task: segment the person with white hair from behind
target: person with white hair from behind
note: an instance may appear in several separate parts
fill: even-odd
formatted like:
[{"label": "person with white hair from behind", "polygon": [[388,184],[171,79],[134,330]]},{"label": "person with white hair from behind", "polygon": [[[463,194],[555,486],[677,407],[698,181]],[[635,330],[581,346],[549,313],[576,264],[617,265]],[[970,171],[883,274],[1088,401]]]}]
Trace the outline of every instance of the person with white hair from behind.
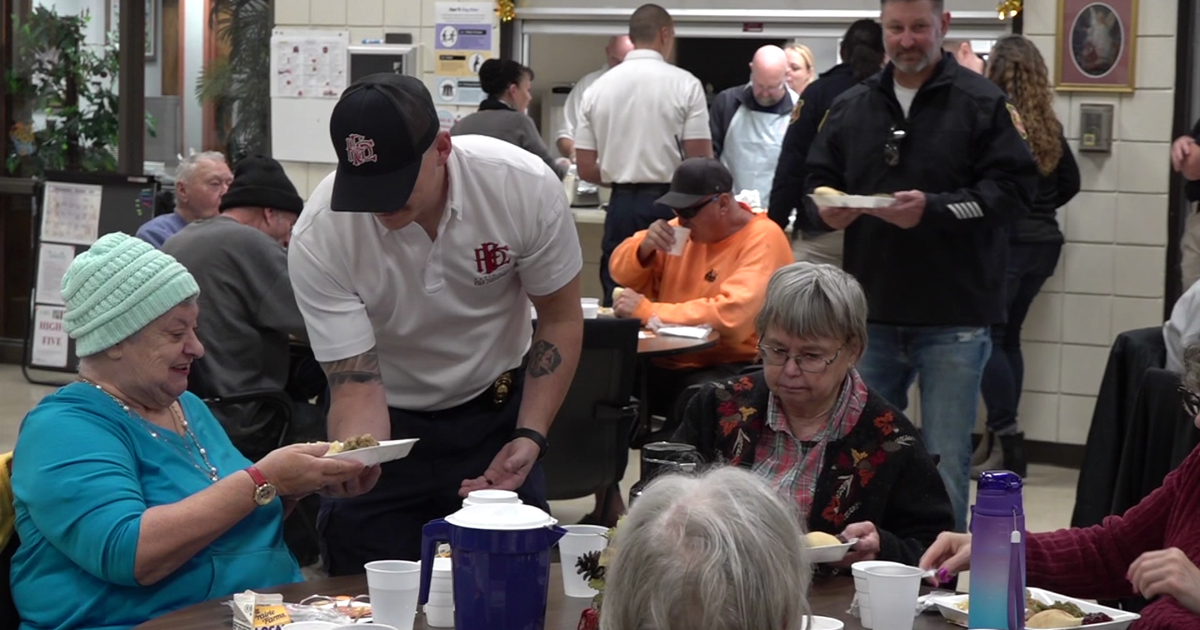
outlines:
[{"label": "person with white hair from behind", "polygon": [[233,175],[222,152],[207,151],[193,154],[183,159],[178,166],[175,175],[175,212],[158,216],[143,224],[136,232],[137,237],[159,249],[172,236],[194,221],[216,217],[220,212],[220,201],[232,182]]},{"label": "person with white hair from behind", "polygon": [[811,572],[804,548],[802,524],[793,507],[752,472],[725,466],[698,476],[669,475],[652,481],[617,530],[613,560],[607,571],[604,605],[600,618],[600,630],[634,630],[645,628],[660,630],[798,630],[810,611],[807,598]]}]

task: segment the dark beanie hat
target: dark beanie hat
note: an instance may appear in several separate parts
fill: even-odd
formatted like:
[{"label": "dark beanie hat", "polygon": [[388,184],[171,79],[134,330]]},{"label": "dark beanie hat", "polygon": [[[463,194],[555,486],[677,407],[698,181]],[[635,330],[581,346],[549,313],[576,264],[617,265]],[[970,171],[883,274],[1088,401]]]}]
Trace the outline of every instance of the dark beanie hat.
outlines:
[{"label": "dark beanie hat", "polygon": [[221,212],[231,208],[248,207],[263,207],[300,214],[304,205],[304,200],[299,196],[295,187],[285,173],[281,165],[274,159],[259,155],[245,157],[237,163],[233,181],[221,200],[219,208]]}]

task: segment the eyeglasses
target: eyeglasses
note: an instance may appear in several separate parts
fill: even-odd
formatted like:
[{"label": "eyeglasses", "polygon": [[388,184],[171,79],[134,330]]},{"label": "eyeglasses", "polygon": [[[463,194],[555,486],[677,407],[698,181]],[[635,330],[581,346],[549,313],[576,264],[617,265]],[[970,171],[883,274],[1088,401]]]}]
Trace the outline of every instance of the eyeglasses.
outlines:
[{"label": "eyeglasses", "polygon": [[790,358],[800,370],[808,373],[817,374],[823,373],[831,364],[837,360],[844,345],[838,348],[831,357],[827,358],[817,353],[806,352],[795,355],[788,354],[787,350],[773,347],[764,344],[760,341],[757,347],[765,364],[776,366],[784,366]]},{"label": "eyeglasses", "polygon": [[901,125],[896,124],[892,126],[889,132],[889,137],[884,147],[884,157],[887,165],[893,167],[898,165],[900,161],[900,146],[906,136],[906,132]]},{"label": "eyeglasses", "polygon": [[1182,399],[1182,405],[1185,412],[1191,417],[1195,417],[1200,415],[1200,395],[1180,385],[1179,389]]},{"label": "eyeglasses", "polygon": [[681,219],[689,220],[693,218],[709,204],[716,200],[720,197],[720,193],[698,204],[687,208],[672,208],[673,212]]}]

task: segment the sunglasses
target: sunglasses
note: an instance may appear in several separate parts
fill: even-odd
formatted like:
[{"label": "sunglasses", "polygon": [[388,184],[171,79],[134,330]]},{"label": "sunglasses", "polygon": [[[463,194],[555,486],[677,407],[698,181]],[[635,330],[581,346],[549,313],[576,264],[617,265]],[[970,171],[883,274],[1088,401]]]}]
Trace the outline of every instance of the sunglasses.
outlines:
[{"label": "sunglasses", "polygon": [[901,155],[900,150],[901,144],[906,136],[906,131],[900,124],[895,124],[890,128],[888,139],[884,146],[884,156],[886,164],[891,167],[895,167],[899,164]]},{"label": "sunglasses", "polygon": [[681,219],[689,220],[693,218],[709,204],[716,200],[720,197],[720,193],[693,206],[686,208],[672,208],[673,212]]}]

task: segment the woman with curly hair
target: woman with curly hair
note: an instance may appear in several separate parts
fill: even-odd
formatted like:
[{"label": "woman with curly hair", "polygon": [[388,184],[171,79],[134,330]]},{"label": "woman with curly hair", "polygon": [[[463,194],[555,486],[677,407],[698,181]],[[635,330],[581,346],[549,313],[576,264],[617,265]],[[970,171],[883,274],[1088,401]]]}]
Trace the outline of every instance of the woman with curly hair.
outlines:
[{"label": "woman with curly hair", "polygon": [[1026,463],[1023,448],[1023,435],[1018,426],[1017,413],[1024,375],[1023,360],[1020,345],[1021,327],[1033,301],[1045,281],[1054,273],[1065,240],[1056,220],[1056,211],[1077,194],[1080,188],[1080,173],[1052,106],[1053,96],[1047,66],[1035,45],[1022,35],[1008,35],[997,41],[988,59],[987,77],[1007,93],[1011,109],[1015,108],[1039,170],[1040,177],[1031,212],[1017,223],[1012,232],[1007,273],[1007,322],[993,327],[993,351],[984,371],[981,388],[987,410],[987,428],[999,440],[999,449],[991,439],[990,454],[985,461],[976,463],[975,472],[1004,467],[1025,477]]}]

